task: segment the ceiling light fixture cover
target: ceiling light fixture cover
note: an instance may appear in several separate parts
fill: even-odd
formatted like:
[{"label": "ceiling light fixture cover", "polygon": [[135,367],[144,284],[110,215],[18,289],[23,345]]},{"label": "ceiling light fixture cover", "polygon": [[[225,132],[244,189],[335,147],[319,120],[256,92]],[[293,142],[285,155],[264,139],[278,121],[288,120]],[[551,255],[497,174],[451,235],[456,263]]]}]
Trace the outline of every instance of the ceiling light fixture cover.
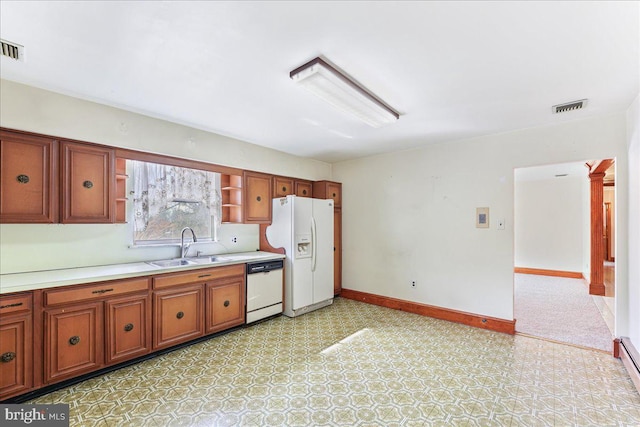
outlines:
[{"label": "ceiling light fixture cover", "polygon": [[397,121],[399,117],[398,113],[373,96],[367,91],[325,61],[318,57],[290,72],[291,79],[338,109],[354,115],[371,126],[376,128]]}]

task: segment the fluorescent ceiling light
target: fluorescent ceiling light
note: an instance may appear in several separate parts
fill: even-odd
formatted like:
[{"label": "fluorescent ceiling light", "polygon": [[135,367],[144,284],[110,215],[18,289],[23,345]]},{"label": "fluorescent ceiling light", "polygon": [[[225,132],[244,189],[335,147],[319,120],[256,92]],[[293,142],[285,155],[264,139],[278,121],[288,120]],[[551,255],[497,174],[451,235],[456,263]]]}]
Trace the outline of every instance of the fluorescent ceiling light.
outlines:
[{"label": "fluorescent ceiling light", "polygon": [[338,109],[354,115],[371,126],[376,128],[398,120],[399,114],[372,95],[363,88],[336,69],[320,58],[316,58],[291,72],[290,76],[293,80]]}]

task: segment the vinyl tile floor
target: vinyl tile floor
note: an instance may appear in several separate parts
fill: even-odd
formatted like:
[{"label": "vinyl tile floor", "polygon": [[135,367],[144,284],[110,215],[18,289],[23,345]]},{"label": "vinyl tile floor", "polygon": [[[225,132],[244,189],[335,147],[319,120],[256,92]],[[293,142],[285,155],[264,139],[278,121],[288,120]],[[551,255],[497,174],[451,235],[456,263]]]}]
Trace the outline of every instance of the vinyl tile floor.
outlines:
[{"label": "vinyl tile floor", "polygon": [[283,316],[231,332],[113,372],[40,397],[30,403],[66,403],[70,405],[71,426],[535,426],[640,426],[640,397],[620,361],[605,353],[522,336],[497,333],[349,300],[337,298],[332,306],[292,319]]}]

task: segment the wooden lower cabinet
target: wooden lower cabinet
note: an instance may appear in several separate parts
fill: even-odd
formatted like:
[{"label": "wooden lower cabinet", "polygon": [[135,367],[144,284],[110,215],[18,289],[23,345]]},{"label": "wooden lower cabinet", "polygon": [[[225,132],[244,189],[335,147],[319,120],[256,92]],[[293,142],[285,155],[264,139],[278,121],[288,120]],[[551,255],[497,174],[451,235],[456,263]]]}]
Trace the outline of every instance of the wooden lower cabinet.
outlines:
[{"label": "wooden lower cabinet", "polygon": [[46,289],[4,295],[0,295],[0,401],[24,394],[39,388],[76,377],[166,348],[245,323],[245,263],[167,274]]},{"label": "wooden lower cabinet", "polygon": [[219,280],[206,283],[206,332],[210,333],[216,332],[245,323],[245,285],[244,276],[238,276],[232,278]]},{"label": "wooden lower cabinet", "polygon": [[153,337],[153,350],[171,346],[200,337],[204,334],[203,301],[203,284],[180,286],[154,291],[153,302],[153,316],[154,320]]},{"label": "wooden lower cabinet", "polygon": [[4,319],[0,319],[0,400],[29,391],[33,385],[32,339],[32,316],[29,314]]},{"label": "wooden lower cabinet", "polygon": [[144,355],[151,351],[151,313],[149,297],[146,293],[142,295],[134,295],[110,300],[105,303],[106,346],[105,357],[107,364],[118,363],[136,357]]},{"label": "wooden lower cabinet", "polygon": [[44,314],[44,383],[50,383],[76,376],[98,369],[102,367],[104,358],[103,351],[104,338],[103,331],[103,302],[97,302],[74,306],[69,306],[53,309],[45,309]]}]

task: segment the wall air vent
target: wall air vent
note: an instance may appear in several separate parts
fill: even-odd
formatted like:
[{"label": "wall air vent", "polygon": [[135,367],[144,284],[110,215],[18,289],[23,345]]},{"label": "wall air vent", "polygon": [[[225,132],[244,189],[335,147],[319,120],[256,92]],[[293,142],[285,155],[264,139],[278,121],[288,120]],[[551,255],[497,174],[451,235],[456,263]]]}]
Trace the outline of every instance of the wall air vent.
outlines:
[{"label": "wall air vent", "polygon": [[581,99],[583,100],[574,101],[562,104],[556,105],[552,107],[552,111],[554,114],[561,113],[574,110],[578,110],[586,107],[587,103],[587,99]]},{"label": "wall air vent", "polygon": [[0,42],[2,51],[2,55],[24,63],[24,47],[15,43],[0,39]]}]

